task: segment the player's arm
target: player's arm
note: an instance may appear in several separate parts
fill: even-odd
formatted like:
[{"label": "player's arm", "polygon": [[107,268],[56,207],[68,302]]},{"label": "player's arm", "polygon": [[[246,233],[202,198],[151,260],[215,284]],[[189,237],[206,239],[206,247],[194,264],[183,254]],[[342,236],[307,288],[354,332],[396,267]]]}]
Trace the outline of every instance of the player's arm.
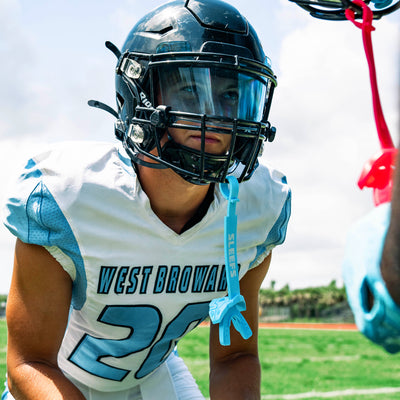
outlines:
[{"label": "player's arm", "polygon": [[400,156],[398,155],[397,157],[391,205],[391,210],[390,223],[386,237],[381,260],[381,272],[387,288],[393,300],[400,306],[400,236]]},{"label": "player's arm", "polygon": [[57,400],[61,399],[76,400],[84,400],[83,395],[71,382],[67,380],[57,365],[57,354],[63,338],[67,323],[72,289],[72,283],[69,276],[60,265],[43,247],[24,243],[17,239],[12,281],[7,303],[8,347],[7,352],[7,361],[8,383],[10,391],[16,400],[24,399],[41,400]]},{"label": "player's arm", "polygon": [[240,282],[240,291],[246,302],[246,311],[242,313],[252,330],[253,334],[248,340],[244,340],[238,332],[233,328],[231,328],[231,346],[220,346],[218,325],[211,325],[210,334],[210,394],[211,400],[222,400],[226,399],[233,400],[237,399],[244,400],[260,400],[260,394],[261,371],[258,354],[258,329],[259,303],[258,299],[260,286],[266,275],[270,264],[271,256],[270,254],[259,266],[247,272]]}]

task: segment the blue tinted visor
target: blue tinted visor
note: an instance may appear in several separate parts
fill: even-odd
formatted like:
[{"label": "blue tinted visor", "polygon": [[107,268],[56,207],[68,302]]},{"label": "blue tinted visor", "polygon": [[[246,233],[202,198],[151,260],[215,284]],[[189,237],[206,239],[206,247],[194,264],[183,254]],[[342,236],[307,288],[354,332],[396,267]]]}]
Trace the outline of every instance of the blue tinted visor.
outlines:
[{"label": "blue tinted visor", "polygon": [[158,104],[170,106],[173,111],[178,111],[199,114],[205,114],[209,116],[220,116],[257,122],[262,122],[266,102],[268,98],[272,83],[268,78],[262,78],[240,72],[236,69],[231,69],[220,67],[175,66],[162,66],[158,68]]}]

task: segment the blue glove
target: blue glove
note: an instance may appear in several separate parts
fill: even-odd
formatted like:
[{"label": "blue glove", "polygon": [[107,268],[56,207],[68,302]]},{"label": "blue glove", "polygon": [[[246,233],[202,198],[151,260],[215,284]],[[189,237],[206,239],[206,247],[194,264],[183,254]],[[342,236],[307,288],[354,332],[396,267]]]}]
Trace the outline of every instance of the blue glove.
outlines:
[{"label": "blue glove", "polygon": [[[390,353],[400,352],[400,308],[392,299],[383,280],[380,270],[380,261],[390,217],[390,204],[386,203],[377,207],[354,225],[348,234],[345,255],[343,265],[343,276],[349,304],[353,311],[358,329],[370,340],[383,347]],[[372,293],[374,301],[371,309],[368,305],[368,291]]]}]

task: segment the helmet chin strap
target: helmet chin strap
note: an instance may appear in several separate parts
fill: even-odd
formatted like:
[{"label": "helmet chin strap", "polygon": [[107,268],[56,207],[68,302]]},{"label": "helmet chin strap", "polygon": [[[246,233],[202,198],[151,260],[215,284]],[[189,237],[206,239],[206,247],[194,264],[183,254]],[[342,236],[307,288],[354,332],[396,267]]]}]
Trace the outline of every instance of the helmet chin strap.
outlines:
[{"label": "helmet chin strap", "polygon": [[155,169],[165,169],[169,168],[167,166],[160,163],[152,163],[144,160],[137,156],[135,156],[134,155],[133,160],[131,156],[131,158],[134,163],[139,165]]},{"label": "helmet chin strap", "polygon": [[220,182],[225,179],[228,169],[227,165],[232,166],[227,155],[214,155],[201,150],[197,150],[178,143],[170,136],[167,141],[162,147],[162,159],[179,175],[189,182],[199,185],[203,185],[213,182]]},{"label": "helmet chin strap", "polygon": [[375,206],[391,201],[391,194],[393,183],[393,172],[395,168],[395,160],[397,155],[397,151],[392,140],[383,112],[379,94],[372,40],[372,33],[375,29],[372,25],[373,17],[373,13],[369,6],[361,0],[352,0],[352,2],[363,9],[362,22],[355,22],[355,13],[350,8],[346,9],[346,18],[350,21],[357,27],[361,29],[364,48],[369,69],[370,81],[372,96],[372,102],[376,127],[381,147],[380,151],[369,160],[365,164],[358,182],[359,188],[369,187],[373,188],[373,198]]}]

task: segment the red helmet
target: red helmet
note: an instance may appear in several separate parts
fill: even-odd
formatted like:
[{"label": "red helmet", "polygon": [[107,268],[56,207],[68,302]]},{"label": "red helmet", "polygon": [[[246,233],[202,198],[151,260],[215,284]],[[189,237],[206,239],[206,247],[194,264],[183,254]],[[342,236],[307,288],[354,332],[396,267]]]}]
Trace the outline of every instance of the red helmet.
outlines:
[{"label": "red helmet", "polygon": [[[354,4],[353,4],[351,0],[288,0],[296,3],[301,7],[309,12],[313,17],[330,20],[346,20],[345,11],[347,8],[351,8],[355,13],[355,18],[362,18],[362,8]],[[394,0],[362,0],[367,4],[373,3],[373,18],[378,19],[385,15],[390,13],[400,8],[400,1],[395,2]]]}]

